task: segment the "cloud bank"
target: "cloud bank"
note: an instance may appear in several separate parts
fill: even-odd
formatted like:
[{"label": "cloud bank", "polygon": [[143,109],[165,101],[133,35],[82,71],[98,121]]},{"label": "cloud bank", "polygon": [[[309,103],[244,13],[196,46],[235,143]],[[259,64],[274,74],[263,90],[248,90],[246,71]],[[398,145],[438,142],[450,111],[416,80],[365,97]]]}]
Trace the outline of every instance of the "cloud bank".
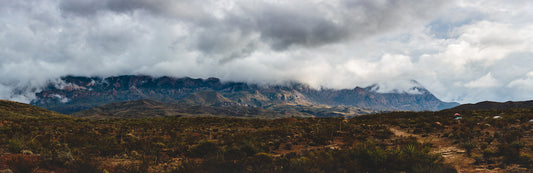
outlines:
[{"label": "cloud bank", "polygon": [[379,83],[384,92],[399,89],[409,88],[414,79],[443,100],[466,103],[487,100],[503,101],[510,100],[533,100],[533,21],[533,3],[525,0],[507,2],[492,0],[473,1],[461,0],[296,0],[288,1],[266,0],[208,0],[202,1],[180,0],[32,0],[16,1],[0,0],[0,56],[0,98],[28,102],[42,84],[65,75],[106,76],[130,74],[166,75],[178,77],[188,76],[198,78],[217,77],[227,81],[244,81],[258,83],[280,83],[290,80],[300,81],[315,87],[342,88],[351,88]]}]

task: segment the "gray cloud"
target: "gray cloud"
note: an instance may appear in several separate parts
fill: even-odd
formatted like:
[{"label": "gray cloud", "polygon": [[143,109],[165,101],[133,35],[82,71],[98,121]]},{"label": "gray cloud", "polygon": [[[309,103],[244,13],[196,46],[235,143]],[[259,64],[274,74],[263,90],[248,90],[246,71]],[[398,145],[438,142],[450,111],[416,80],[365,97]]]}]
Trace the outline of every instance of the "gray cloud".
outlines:
[{"label": "gray cloud", "polygon": [[0,98],[22,101],[28,101],[41,85],[64,75],[75,75],[104,76],[130,74],[169,75],[179,77],[219,77],[225,80],[235,80],[262,83],[281,83],[288,80],[296,80],[318,87],[349,88],[380,83],[385,91],[409,87],[411,79],[415,79],[445,101],[474,102],[484,100],[516,100],[533,98],[533,76],[533,67],[530,58],[533,53],[531,2],[523,1],[504,2],[489,0],[485,3],[436,0],[384,0],[380,1],[358,0],[305,1],[231,0],[210,0],[202,1],[180,0],[42,0],[10,1],[0,0],[0,94]]},{"label": "gray cloud", "polygon": [[72,14],[84,17],[91,17],[105,12],[122,13],[131,13],[137,11],[145,11],[149,14],[173,19],[186,24],[199,30],[197,48],[203,51],[209,52],[228,47],[220,48],[216,46],[227,40],[226,32],[232,34],[237,32],[243,37],[248,37],[252,34],[259,34],[262,40],[276,50],[284,50],[293,45],[311,47],[334,43],[345,40],[365,38],[386,31],[402,27],[408,27],[419,20],[423,20],[436,14],[446,1],[424,1],[398,0],[378,1],[350,0],[312,3],[305,1],[292,1],[280,3],[257,1],[251,1],[235,2],[235,7],[228,10],[221,10],[219,16],[211,11],[215,6],[213,1],[201,2],[184,0],[180,1],[160,0],[153,1],[141,0],[96,1],[92,0],[83,0],[81,1],[61,1],[60,8],[66,15]]},{"label": "gray cloud", "polygon": [[293,45],[309,47],[319,46],[354,39],[363,39],[387,31],[403,27],[408,27],[415,22],[426,19],[431,16],[430,12],[437,12],[442,6],[444,2],[434,1],[419,1],[415,2],[405,1],[391,1],[382,2],[366,1],[343,1],[335,3],[326,2],[322,2],[314,4],[306,1],[292,1],[292,3],[284,4],[266,3],[256,2],[251,5],[243,5],[242,9],[247,16],[238,16],[240,21],[237,26],[240,28],[247,28],[251,25],[253,30],[260,33],[262,40],[270,44],[271,47],[276,50],[283,50]]}]

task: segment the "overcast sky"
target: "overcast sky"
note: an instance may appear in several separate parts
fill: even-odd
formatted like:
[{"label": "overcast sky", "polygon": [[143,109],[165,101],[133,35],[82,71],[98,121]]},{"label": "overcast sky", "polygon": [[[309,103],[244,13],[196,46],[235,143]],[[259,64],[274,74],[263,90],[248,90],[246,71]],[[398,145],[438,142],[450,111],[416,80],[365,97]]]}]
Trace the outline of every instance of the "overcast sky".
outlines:
[{"label": "overcast sky", "polygon": [[377,83],[382,86],[382,91],[409,88],[412,84],[409,80],[416,80],[442,100],[465,103],[482,101],[533,100],[533,1],[527,0],[295,0],[288,1],[268,0],[19,0],[0,0],[0,93],[0,98],[26,102],[32,99],[35,89],[47,82],[65,75],[105,76],[132,74],[163,75],[198,78],[217,77],[227,81],[242,81],[258,83],[280,83],[290,80],[300,81],[314,87],[341,88],[363,87]]}]

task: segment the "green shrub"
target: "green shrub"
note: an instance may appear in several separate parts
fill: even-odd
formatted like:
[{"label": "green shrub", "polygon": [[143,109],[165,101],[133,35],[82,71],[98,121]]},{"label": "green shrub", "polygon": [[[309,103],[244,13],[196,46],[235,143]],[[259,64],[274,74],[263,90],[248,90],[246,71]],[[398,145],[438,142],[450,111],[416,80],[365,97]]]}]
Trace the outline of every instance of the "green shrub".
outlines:
[{"label": "green shrub", "polygon": [[42,160],[38,156],[22,154],[7,154],[9,155],[5,155],[0,158],[0,162],[5,162],[9,168],[10,169],[14,172],[28,173],[32,172],[41,164]]},{"label": "green shrub", "polygon": [[205,141],[194,147],[191,150],[188,154],[189,157],[197,158],[201,158],[213,155],[215,155],[218,150],[219,149],[215,143],[207,141]]},{"label": "green shrub", "polygon": [[14,139],[9,139],[8,142],[8,151],[14,153],[20,153],[24,148],[24,141],[22,139],[18,138],[12,138]]}]

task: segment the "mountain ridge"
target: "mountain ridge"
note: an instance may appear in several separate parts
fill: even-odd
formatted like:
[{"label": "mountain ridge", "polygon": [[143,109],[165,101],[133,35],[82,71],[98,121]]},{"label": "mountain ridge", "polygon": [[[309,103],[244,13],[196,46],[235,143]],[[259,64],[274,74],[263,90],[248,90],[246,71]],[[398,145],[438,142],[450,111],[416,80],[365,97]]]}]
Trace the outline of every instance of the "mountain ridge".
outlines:
[{"label": "mountain ridge", "polygon": [[463,110],[489,110],[516,109],[526,109],[533,108],[533,100],[528,100],[530,101],[508,101],[504,102],[484,101],[472,104],[464,104],[448,109],[450,110],[454,110],[458,111]]},{"label": "mountain ridge", "polygon": [[154,77],[143,75],[125,75],[104,78],[96,77],[68,76],[62,77],[60,81],[52,82],[40,92],[36,94],[37,99],[33,100],[31,104],[63,113],[72,113],[116,102],[129,101],[145,99],[171,103],[185,103],[193,105],[214,106],[222,107],[227,106],[240,106],[261,108],[270,107],[274,105],[331,106],[350,106],[375,111],[392,111],[396,110],[405,111],[440,110],[459,104],[441,101],[424,88],[414,88],[421,94],[397,93],[378,93],[374,85],[366,88],[356,87],[352,89],[314,89],[302,83],[292,82],[285,85],[271,85],[263,86],[241,82],[222,82],[219,78],[196,79],[187,77],[177,78],[165,76],[161,77]]}]

